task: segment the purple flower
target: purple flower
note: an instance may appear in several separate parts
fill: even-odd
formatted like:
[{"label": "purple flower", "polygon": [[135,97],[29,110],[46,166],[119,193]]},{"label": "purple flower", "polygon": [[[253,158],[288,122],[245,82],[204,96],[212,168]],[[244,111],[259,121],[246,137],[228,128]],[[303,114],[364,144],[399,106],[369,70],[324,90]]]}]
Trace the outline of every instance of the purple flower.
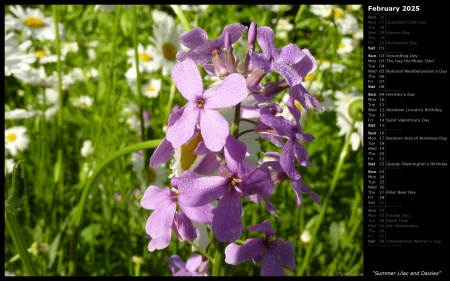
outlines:
[{"label": "purple flower", "polygon": [[208,268],[207,268],[209,264],[209,260],[203,261],[203,257],[199,254],[194,254],[190,257],[189,257],[186,263],[177,255],[173,255],[169,257],[165,257],[165,260],[169,263],[169,267],[174,277],[175,276],[209,276]]},{"label": "purple flower", "polygon": [[[309,188],[300,177],[298,180],[291,180],[291,184],[292,188],[295,193],[296,197],[296,204],[300,209],[302,205],[302,193],[306,193],[319,205],[321,205],[320,197]],[[267,161],[260,164],[263,167],[271,167],[276,173],[272,178],[278,179],[280,182],[288,178],[284,170],[281,166],[279,161],[280,157],[279,153],[273,152],[264,153],[264,155],[277,159],[278,160],[272,161]]]},{"label": "purple flower", "polygon": [[[319,101],[313,96],[299,83],[293,86],[289,89],[289,93],[291,97],[292,97],[297,101],[309,112],[310,112],[312,108],[317,108],[315,109],[323,110],[322,106],[321,106]],[[307,49],[302,50],[305,55],[300,61],[292,66],[297,73],[299,74],[302,79],[302,83],[304,81],[304,77],[313,72],[317,69],[317,62],[315,59]]]},{"label": "purple flower", "polygon": [[173,125],[168,127],[166,137],[167,139],[175,149],[186,143],[193,135],[198,122],[206,147],[212,151],[218,151],[222,149],[225,144],[229,131],[229,123],[214,109],[229,107],[236,105],[247,97],[248,91],[246,85],[245,78],[240,74],[234,73],[226,77],[219,86],[216,86],[204,91],[202,80],[196,65],[191,59],[187,59],[175,65],[171,71],[171,76],[179,91],[188,101],[184,108],[182,115]]},{"label": "purple flower", "polygon": [[265,238],[257,238],[247,239],[245,245],[240,245],[233,243],[229,244],[225,249],[225,262],[233,265],[237,265],[251,259],[255,262],[259,261],[264,252],[262,259],[260,276],[285,276],[283,266],[294,269],[295,271],[294,245],[290,242],[283,241],[279,239],[272,239],[276,232],[272,230],[270,221],[266,220],[262,223],[257,225],[246,227],[250,231],[261,231],[266,233]]},{"label": "purple flower", "polygon": [[298,47],[297,45],[291,43],[279,50],[276,47],[274,43],[274,31],[269,27],[258,27],[257,32],[257,41],[263,52],[263,54],[251,53],[251,61],[253,68],[257,68],[267,73],[272,69],[283,76],[290,86],[298,84],[302,81],[302,77],[297,72],[292,65],[298,63],[305,55]]},{"label": "purple flower", "polygon": [[232,24],[225,27],[225,28],[220,36],[214,41],[209,40],[207,33],[203,29],[199,28],[194,28],[185,34],[180,37],[180,42],[185,46],[191,49],[190,51],[186,51],[182,50],[178,51],[177,58],[179,61],[183,61],[187,58],[192,59],[196,63],[202,65],[212,60],[213,55],[212,54],[213,51],[217,51],[221,55],[223,54],[223,50],[225,47],[225,34],[228,33],[229,35],[229,40],[227,43],[230,45],[236,42],[240,38],[242,34],[247,28],[246,26],[239,24]]},{"label": "purple flower", "polygon": [[[163,189],[156,186],[149,186],[145,192],[143,197],[140,202],[142,207],[154,211],[148,219],[145,227],[147,234],[153,239],[149,242],[148,249],[150,252],[166,248],[170,244],[171,238],[171,233],[170,229],[174,230],[177,237],[180,241],[189,241],[193,242],[197,236],[197,231],[193,225],[191,220],[207,224],[210,224],[212,220],[212,212],[213,208],[210,204],[205,204],[201,206],[191,207],[180,206],[181,210],[176,212],[176,206],[178,198],[176,190],[179,178],[172,179],[173,191],[167,187]],[[194,177],[196,174],[188,173],[182,177]]]},{"label": "purple flower", "polygon": [[[283,147],[280,160],[280,164],[289,177],[295,180],[299,179],[300,175],[296,169],[295,164],[295,157],[301,166],[311,166],[307,151],[299,142],[300,141],[312,142],[315,137],[309,134],[304,134],[297,118],[300,116],[300,112],[290,111],[294,112],[296,121],[295,124],[281,116],[274,116],[282,110],[278,105],[270,104],[269,105],[263,106],[260,111],[261,117],[258,125],[255,130],[260,133],[262,137],[266,138],[279,147]],[[287,142],[283,144],[281,137],[287,138]],[[294,103],[292,99],[290,103]]]},{"label": "purple flower", "polygon": [[222,242],[234,242],[239,238],[243,230],[243,226],[241,218],[242,214],[241,196],[260,194],[264,198],[273,193],[274,186],[270,176],[270,171],[266,168],[257,168],[249,172],[244,168],[243,161],[247,150],[245,144],[237,140],[229,134],[224,150],[226,165],[222,165],[219,169],[219,176],[195,178],[183,178],[179,185],[179,204],[185,206],[201,206],[220,198],[220,200],[214,212],[212,223],[212,231],[217,239]]}]

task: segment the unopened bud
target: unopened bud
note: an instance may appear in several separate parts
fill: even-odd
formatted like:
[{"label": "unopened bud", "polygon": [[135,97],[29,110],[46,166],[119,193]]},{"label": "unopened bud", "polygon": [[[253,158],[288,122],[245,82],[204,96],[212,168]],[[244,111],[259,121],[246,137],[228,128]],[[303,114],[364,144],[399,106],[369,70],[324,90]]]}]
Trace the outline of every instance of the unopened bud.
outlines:
[{"label": "unopened bud", "polygon": [[248,42],[249,48],[253,49],[254,47],[254,43],[257,37],[257,26],[256,22],[252,22],[250,25],[248,33]]},{"label": "unopened bud", "polygon": [[252,88],[257,87],[266,74],[263,70],[256,68],[247,76],[246,80],[247,86],[248,88]]}]

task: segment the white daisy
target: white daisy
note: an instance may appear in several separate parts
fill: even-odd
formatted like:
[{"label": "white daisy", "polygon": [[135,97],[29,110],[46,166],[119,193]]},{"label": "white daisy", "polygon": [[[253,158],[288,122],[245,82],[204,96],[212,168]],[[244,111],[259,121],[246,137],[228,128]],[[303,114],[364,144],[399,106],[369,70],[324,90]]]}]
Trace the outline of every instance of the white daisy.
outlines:
[{"label": "white daisy", "polygon": [[[14,29],[24,31],[27,36],[31,36],[31,38],[41,41],[49,40],[52,41],[55,39],[55,32],[54,21],[52,17],[46,17],[40,9],[27,7],[26,9],[19,5],[9,6],[11,13],[16,17],[16,21],[14,25]],[[64,37],[64,26],[60,23],[58,23],[60,38]]]},{"label": "white daisy", "polygon": [[329,18],[333,13],[333,6],[331,5],[310,5],[310,11],[315,15],[327,19],[325,18]]},{"label": "white daisy", "polygon": [[349,93],[344,93],[338,90],[335,95],[336,99],[335,103],[337,116],[337,124],[340,129],[339,136],[347,135],[350,131],[353,120],[355,120],[355,129],[352,134],[350,138],[350,143],[353,150],[355,151],[359,148],[360,144],[363,145],[363,116],[362,112],[363,108],[363,97],[361,93],[354,89]]},{"label": "white daisy", "polygon": [[161,60],[162,69],[162,73],[164,76],[169,75],[171,69],[178,61],[176,57],[177,52],[182,49],[181,44],[179,38],[185,31],[181,24],[175,24],[173,17],[167,17],[164,23],[156,24],[153,25],[153,36],[150,36],[149,39],[153,44],[156,47],[158,56]]},{"label": "white daisy", "polygon": [[[159,167],[153,168],[149,166],[147,171],[148,175],[149,184],[157,186],[161,188],[165,187],[168,179],[168,170],[165,166],[165,164],[161,164]],[[144,156],[142,151],[132,152],[131,158],[132,164],[132,170],[136,172],[138,177],[141,182],[141,187],[147,187],[145,176],[145,169]]]},{"label": "white daisy", "polygon": [[27,128],[23,126],[15,126],[4,130],[6,131],[5,132],[5,150],[10,154],[15,157],[19,151],[23,151],[27,148],[29,143],[29,138],[27,134],[26,136]]},{"label": "white daisy", "polygon": [[92,97],[84,95],[81,95],[72,102],[72,104],[76,107],[88,109],[88,108],[92,107],[94,100]]},{"label": "white daisy", "polygon": [[94,148],[91,140],[84,140],[83,143],[82,147],[80,151],[82,157],[86,158],[90,155],[91,155],[94,150]]},{"label": "white daisy", "polygon": [[19,45],[17,40],[14,36],[14,33],[8,33],[5,37],[5,76],[9,76],[14,73],[14,75],[29,71],[31,69],[30,64],[34,63],[36,59],[36,55],[30,54],[26,54],[26,49],[31,46],[31,41],[28,40]]},{"label": "white daisy", "polygon": [[346,13],[340,8],[337,7],[334,9],[335,21],[339,32],[345,35],[352,34],[358,30],[359,29],[358,24],[358,20],[352,15],[348,13]]},{"label": "white daisy", "polygon": [[5,112],[5,120],[9,120],[26,119],[35,116],[37,112],[33,110],[32,111],[28,111],[24,109],[12,109],[14,110],[6,111]]},{"label": "white daisy", "polygon": [[7,158],[5,161],[5,175],[7,174],[11,174],[13,172],[14,166],[16,162],[11,158]]},{"label": "white daisy", "polygon": [[344,65],[337,63],[331,63],[331,61],[326,59],[317,59],[318,67],[322,71],[329,69],[333,72],[341,73],[346,69],[345,65]]},{"label": "white daisy", "polygon": [[209,5],[180,5],[180,9],[184,11],[202,12],[205,12]]},{"label": "white daisy", "polygon": [[[173,17],[167,13],[163,11],[154,9],[154,10],[151,11],[152,19],[155,24],[163,24],[171,18]],[[180,5],[183,6],[188,6],[186,5]]]},{"label": "white daisy", "polygon": [[[51,54],[48,48],[45,48],[41,49],[35,49],[34,53],[36,56],[40,64],[55,63],[57,62],[57,56]],[[63,55],[59,58],[63,61],[64,59]]]},{"label": "white daisy", "polygon": [[[139,64],[139,71],[147,73],[151,73],[157,70],[161,67],[161,57],[155,47],[151,45],[145,47],[140,42],[137,47],[138,48]],[[136,69],[135,64],[135,53],[133,47],[127,50],[128,59],[128,63],[132,65],[131,69]]]},{"label": "white daisy", "polygon": [[[25,73],[18,73],[14,76],[20,80],[25,83],[30,84],[34,86],[47,87],[56,87],[58,84],[58,76],[55,70],[51,75],[47,75],[44,67],[42,66],[39,68],[32,68],[29,72]],[[62,88],[65,89],[70,85],[74,83],[75,79],[70,75],[62,75]]]},{"label": "white daisy", "polygon": [[293,24],[292,25],[288,19],[286,19],[281,18],[277,20],[275,19],[272,20],[273,23],[277,22],[275,27],[276,31],[291,31],[293,28],[294,27]]},{"label": "white daisy", "polygon": [[343,37],[341,40],[340,44],[338,46],[337,53],[343,57],[347,56],[350,53],[355,49],[356,45],[356,43],[354,39],[347,37]]},{"label": "white daisy", "polygon": [[[118,5],[95,5],[94,10],[95,11],[111,12],[115,10],[117,6]],[[131,7],[131,5],[120,5],[125,9],[130,9]]]},{"label": "white daisy", "polygon": [[147,97],[150,98],[156,98],[158,95],[161,88],[161,79],[150,79],[149,81],[142,86],[142,94]]},{"label": "white daisy", "polygon": [[67,54],[71,53],[75,53],[78,52],[79,49],[78,42],[74,41],[76,42],[67,42],[62,45],[61,52],[61,53],[64,58]]}]

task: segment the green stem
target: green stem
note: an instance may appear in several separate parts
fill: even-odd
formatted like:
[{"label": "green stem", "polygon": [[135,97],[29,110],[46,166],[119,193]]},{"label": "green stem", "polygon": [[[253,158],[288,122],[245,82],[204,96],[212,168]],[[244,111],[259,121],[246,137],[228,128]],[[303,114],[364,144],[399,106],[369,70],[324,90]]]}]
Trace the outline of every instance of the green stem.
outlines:
[{"label": "green stem", "polygon": [[125,147],[117,151],[107,158],[101,162],[93,173],[89,178],[83,190],[79,204],[75,207],[77,208],[74,215],[72,223],[73,227],[73,232],[71,240],[70,256],[69,265],[69,275],[76,275],[76,251],[79,233],[81,229],[81,225],[83,217],[85,213],[85,206],[92,187],[96,179],[106,166],[107,166],[114,160],[120,157],[136,151],[145,149],[156,148],[162,140],[151,140],[149,141],[143,142]]},{"label": "green stem", "polygon": [[300,5],[299,9],[296,15],[294,22],[297,23],[300,19],[301,16],[303,12],[306,8],[306,5]]},{"label": "green stem", "polygon": [[224,256],[225,244],[226,243],[217,241],[216,248],[215,256],[213,266],[212,272],[212,276],[220,276],[221,274],[222,264],[224,261]]},{"label": "green stem", "polygon": [[239,136],[239,131],[240,113],[241,103],[239,103],[235,106],[235,110],[234,121],[231,127],[231,133],[237,140]]},{"label": "green stem", "polygon": [[304,255],[302,264],[298,272],[299,277],[303,274],[308,265],[312,250],[315,243],[318,231],[322,223],[323,218],[327,208],[329,200],[336,186],[337,182],[339,176],[345,159],[348,153],[349,146],[350,142],[350,138],[354,129],[355,125],[355,121],[352,122],[351,128],[345,139],[336,168],[331,184],[330,188],[323,202],[317,219],[315,223],[311,234],[312,238],[311,242],[308,245]]},{"label": "green stem", "polygon": [[55,168],[54,182],[56,183],[59,182],[62,187],[63,173],[62,163],[63,149],[64,146],[63,141],[63,103],[62,80],[62,71],[60,43],[59,30],[59,5],[53,5],[53,10],[55,25],[55,46],[57,59],[56,68],[57,66],[58,86],[58,105],[57,130],[57,160]]},{"label": "green stem", "polygon": [[180,20],[186,31],[192,30],[188,20],[186,18],[183,12],[178,5],[170,5],[173,10]]},{"label": "green stem", "polygon": [[19,255],[27,271],[29,276],[39,276],[39,275],[34,265],[28,252],[28,248],[27,247],[20,229],[16,220],[14,212],[9,212],[11,213],[5,212],[5,222],[6,226],[19,253]]},{"label": "green stem", "polygon": [[191,246],[195,247],[198,252],[210,260],[210,262],[214,263],[214,259],[204,251],[197,245],[196,244],[189,241],[187,241],[187,242],[192,245]]}]

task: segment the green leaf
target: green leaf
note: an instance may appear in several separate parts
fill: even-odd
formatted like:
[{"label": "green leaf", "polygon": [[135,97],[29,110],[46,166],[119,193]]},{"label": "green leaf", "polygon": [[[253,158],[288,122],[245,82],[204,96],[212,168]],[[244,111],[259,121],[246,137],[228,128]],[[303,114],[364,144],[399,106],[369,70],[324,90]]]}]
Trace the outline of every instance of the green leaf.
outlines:
[{"label": "green leaf", "polygon": [[20,208],[19,208],[27,197],[26,195],[24,175],[20,165],[24,160],[19,160],[15,165],[13,169],[12,178],[12,190],[9,196],[5,202],[5,211],[9,213],[14,212],[20,211]]}]

